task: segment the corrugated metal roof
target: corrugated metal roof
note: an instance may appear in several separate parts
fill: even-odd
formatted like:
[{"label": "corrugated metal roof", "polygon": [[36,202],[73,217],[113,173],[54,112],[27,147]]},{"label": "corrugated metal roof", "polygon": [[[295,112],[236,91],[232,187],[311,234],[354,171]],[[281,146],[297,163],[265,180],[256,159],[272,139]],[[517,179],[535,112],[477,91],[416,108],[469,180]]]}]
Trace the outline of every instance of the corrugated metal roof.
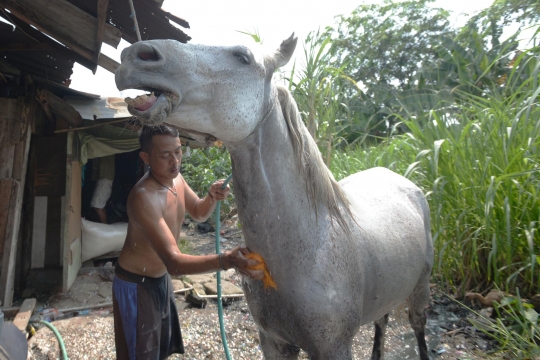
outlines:
[{"label": "corrugated metal roof", "polygon": [[70,105],[78,111],[82,118],[88,120],[123,118],[129,118],[133,116],[127,111],[127,105],[124,100],[125,99],[114,97],[105,97],[98,99],[93,99],[76,97],[67,97],[63,99]]}]

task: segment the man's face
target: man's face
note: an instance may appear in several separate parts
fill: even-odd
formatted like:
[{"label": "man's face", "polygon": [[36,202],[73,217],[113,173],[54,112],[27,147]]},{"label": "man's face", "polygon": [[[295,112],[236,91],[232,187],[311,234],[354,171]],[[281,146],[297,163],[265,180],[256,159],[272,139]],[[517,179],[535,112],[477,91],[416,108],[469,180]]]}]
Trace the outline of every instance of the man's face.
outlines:
[{"label": "man's face", "polygon": [[152,173],[156,176],[173,179],[177,177],[180,169],[182,156],[181,143],[179,137],[175,137],[168,135],[154,135],[152,139],[152,146],[150,152],[141,152],[141,157],[146,164],[150,166]]}]

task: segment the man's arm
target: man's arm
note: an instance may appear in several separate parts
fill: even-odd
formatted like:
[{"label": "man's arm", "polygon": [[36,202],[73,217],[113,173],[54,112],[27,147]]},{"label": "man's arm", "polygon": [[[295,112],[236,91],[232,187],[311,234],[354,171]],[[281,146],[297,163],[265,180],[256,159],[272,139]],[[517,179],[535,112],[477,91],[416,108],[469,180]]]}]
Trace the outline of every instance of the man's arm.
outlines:
[{"label": "man's arm", "polygon": [[[136,230],[141,232],[151,245],[153,249],[158,255],[171,275],[180,275],[204,273],[222,270],[218,255],[216,254],[199,256],[195,256],[181,253],[177,245],[176,240],[169,228],[163,217],[162,211],[158,204],[160,203],[155,194],[142,190],[133,193],[132,209],[130,221]],[[237,269],[241,272],[255,279],[260,279],[263,275],[262,271],[251,270],[247,268],[257,264],[257,262],[246,258],[242,255],[250,252],[246,249],[240,249],[238,248],[223,254],[222,262],[225,268],[229,268],[233,267]]]},{"label": "man's arm", "polygon": [[180,180],[183,182],[185,198],[185,204],[186,210],[195,221],[200,222],[206,221],[212,214],[216,206],[218,200],[224,200],[229,195],[230,189],[228,186],[224,189],[220,189],[224,182],[224,180],[217,181],[212,185],[204,198],[200,199],[189,186],[183,178]]}]

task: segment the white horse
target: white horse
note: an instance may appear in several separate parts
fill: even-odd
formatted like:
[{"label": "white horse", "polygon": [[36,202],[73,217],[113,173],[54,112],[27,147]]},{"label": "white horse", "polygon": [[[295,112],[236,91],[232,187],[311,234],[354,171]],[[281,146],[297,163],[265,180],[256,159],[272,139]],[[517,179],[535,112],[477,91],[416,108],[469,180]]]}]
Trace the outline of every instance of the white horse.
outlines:
[{"label": "white horse", "polygon": [[186,44],[168,40],[155,40],[136,43],[122,52],[122,63],[116,73],[117,87],[121,90],[132,88],[154,91],[152,95],[127,100],[130,112],[148,125],[164,122],[206,139],[220,138],[232,157],[235,197],[247,247],[262,255],[278,288],[265,289],[260,281],[245,280],[244,289],[250,311],[259,329],[261,347],[266,359],[296,359],[301,348],[313,359],[352,359],[352,341],[360,326],[375,321],[375,338],[372,359],[384,357],[384,334],[389,312],[408,299],[409,319],[417,339],[420,359],[429,359],[424,335],[425,321],[424,310],[429,300],[429,281],[433,258],[429,208],[422,191],[407,179],[384,168],[368,169],[336,182],[324,164],[317,147],[300,118],[295,101],[287,90],[271,82],[274,71],[289,62],[298,41],[291,35],[275,53],[265,56],[244,46],[221,47]]}]

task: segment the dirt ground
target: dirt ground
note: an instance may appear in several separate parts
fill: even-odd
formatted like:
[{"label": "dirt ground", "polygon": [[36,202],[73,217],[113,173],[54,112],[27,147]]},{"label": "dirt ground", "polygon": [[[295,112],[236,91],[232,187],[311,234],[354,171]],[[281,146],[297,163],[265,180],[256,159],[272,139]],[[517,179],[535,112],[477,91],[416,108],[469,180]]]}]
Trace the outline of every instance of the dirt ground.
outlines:
[{"label": "dirt ground", "polygon": [[[48,308],[62,309],[80,307],[95,307],[72,314],[77,316],[52,322],[63,337],[69,359],[115,359],[114,335],[111,302],[111,282],[107,277],[108,273],[97,272],[92,274],[80,275],[70,292],[66,294],[57,293],[37,305],[36,310],[41,311]],[[495,347],[493,343],[470,325],[466,318],[472,314],[441,293],[433,286],[426,333],[431,358],[444,360],[451,359],[471,360],[498,358],[487,354]],[[205,308],[200,308],[186,302],[184,295],[177,293],[177,303],[185,347],[185,355],[173,355],[169,359],[225,359],[220,336],[216,301],[210,300]],[[228,345],[233,359],[262,359],[257,328],[249,312],[245,299],[229,302],[224,308],[225,325]],[[415,337],[406,319],[405,311],[393,311],[387,330],[386,349],[386,360],[418,359]],[[58,342],[50,329],[36,326],[37,333],[29,339],[29,359],[60,359]],[[215,253],[214,233],[201,234],[192,228],[186,228],[182,241],[193,254]],[[363,325],[354,339],[353,344],[354,359],[370,359],[373,337],[373,325]],[[234,228],[225,228],[224,241],[220,243],[223,251],[242,244],[241,233]],[[242,280],[236,273],[230,280],[239,286]],[[307,359],[307,355],[302,352],[300,358]]]}]

